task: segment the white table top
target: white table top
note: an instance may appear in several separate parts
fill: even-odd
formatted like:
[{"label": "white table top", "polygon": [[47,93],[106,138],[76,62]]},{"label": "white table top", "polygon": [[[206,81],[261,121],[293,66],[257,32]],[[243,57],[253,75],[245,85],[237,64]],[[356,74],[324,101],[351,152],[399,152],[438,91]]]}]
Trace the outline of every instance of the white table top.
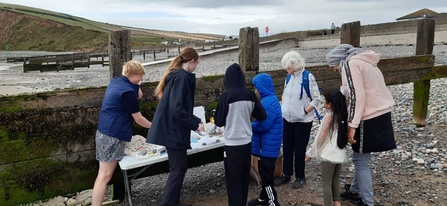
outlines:
[{"label": "white table top", "polygon": [[[128,170],[145,166],[168,160],[168,156],[166,152],[161,155],[159,155],[151,157],[144,159],[137,159],[136,157],[125,155],[122,160],[119,161],[119,165],[122,170]],[[216,137],[221,141],[210,144],[204,145],[205,146],[200,145],[195,149],[191,149],[187,150],[187,154],[189,155],[194,154],[224,146],[225,142],[223,137]]]}]

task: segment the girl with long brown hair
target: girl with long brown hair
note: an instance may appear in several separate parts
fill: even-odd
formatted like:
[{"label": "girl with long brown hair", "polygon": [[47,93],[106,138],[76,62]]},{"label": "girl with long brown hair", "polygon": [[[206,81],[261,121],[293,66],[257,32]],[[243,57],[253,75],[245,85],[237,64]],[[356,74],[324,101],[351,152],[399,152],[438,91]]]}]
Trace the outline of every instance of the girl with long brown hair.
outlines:
[{"label": "girl with long brown hair", "polygon": [[146,141],[153,144],[162,145],[166,147],[168,155],[170,171],[162,199],[161,206],[180,205],[180,193],[187,168],[187,151],[190,147],[190,134],[191,130],[195,130],[204,131],[204,125],[200,118],[193,114],[195,87],[196,89],[196,78],[193,72],[197,67],[199,55],[194,48],[185,48],[178,56],[174,58],[166,70],[155,90],[154,95],[160,100],[153,118],[154,123],[149,132]]}]

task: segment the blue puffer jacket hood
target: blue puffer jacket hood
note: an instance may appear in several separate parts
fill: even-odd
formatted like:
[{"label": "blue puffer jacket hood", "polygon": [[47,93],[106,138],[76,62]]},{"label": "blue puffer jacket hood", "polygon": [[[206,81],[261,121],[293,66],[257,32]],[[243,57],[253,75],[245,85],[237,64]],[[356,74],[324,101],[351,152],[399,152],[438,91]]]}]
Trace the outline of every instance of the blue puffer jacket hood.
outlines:
[{"label": "blue puffer jacket hood", "polygon": [[267,112],[267,117],[264,121],[255,120],[252,124],[253,135],[252,138],[252,154],[256,156],[275,158],[279,156],[283,133],[283,123],[281,107],[278,99],[275,92],[273,81],[270,75],[262,73],[255,76],[252,81],[253,85],[255,86],[259,93],[261,98],[261,104]]},{"label": "blue puffer jacket hood", "polygon": [[262,73],[255,76],[252,81],[253,85],[255,86],[259,93],[262,100],[264,97],[271,96],[275,96],[275,93],[274,86],[272,78],[268,74],[264,73]]}]

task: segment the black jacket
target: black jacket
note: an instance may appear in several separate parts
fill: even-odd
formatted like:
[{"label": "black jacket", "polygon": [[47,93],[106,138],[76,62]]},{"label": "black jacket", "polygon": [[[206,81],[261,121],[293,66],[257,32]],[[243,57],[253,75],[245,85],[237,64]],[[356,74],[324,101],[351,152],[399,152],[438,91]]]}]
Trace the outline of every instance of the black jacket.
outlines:
[{"label": "black jacket", "polygon": [[168,148],[177,149],[190,149],[190,134],[191,130],[197,130],[201,121],[201,119],[193,115],[194,99],[196,80],[195,74],[186,71],[180,68],[172,71],[168,76],[166,80],[166,87],[155,112],[151,128],[149,131],[146,142],[164,146]]}]

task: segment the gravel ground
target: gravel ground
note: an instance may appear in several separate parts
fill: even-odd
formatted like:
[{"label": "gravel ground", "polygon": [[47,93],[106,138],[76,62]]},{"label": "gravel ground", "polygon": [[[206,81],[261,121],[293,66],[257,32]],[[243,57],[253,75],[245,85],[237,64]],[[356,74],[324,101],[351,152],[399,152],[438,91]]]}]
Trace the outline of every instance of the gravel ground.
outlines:
[{"label": "gravel ground", "polygon": [[[446,94],[447,78],[431,80],[429,107],[426,127],[416,128],[412,123],[413,87],[412,83],[388,86],[396,102],[393,114],[394,129],[398,146],[397,150],[372,154],[372,172],[375,195],[376,205],[447,205],[447,162],[447,136],[446,127],[447,119]],[[5,70],[0,70],[0,86],[12,86],[21,85],[37,89],[53,90],[57,89],[81,87],[106,85],[108,81],[108,68],[102,67],[82,68],[69,71],[38,73],[40,72],[22,73],[20,66]],[[196,206],[205,205],[226,205],[225,173],[223,167],[223,161],[189,169],[184,182],[181,196],[182,202],[190,203]],[[277,187],[279,201],[283,205],[323,205],[322,188],[319,163],[311,160],[306,167],[307,184],[303,189],[295,190],[291,188],[291,184]],[[281,69],[280,62],[282,55],[288,51],[295,50],[305,57],[308,65],[325,64],[325,57],[331,48],[279,48],[265,49],[260,52],[260,71]],[[160,200],[167,178],[167,174],[163,174],[134,180],[132,186],[134,205],[156,205]],[[214,74],[223,74],[227,66],[238,60],[237,52],[222,54],[201,58],[200,66],[196,71],[198,76]],[[415,45],[392,45],[390,46],[369,46],[364,49],[370,49],[382,54],[382,58],[390,58],[414,55]],[[447,65],[447,44],[436,44],[433,52],[436,57],[436,65]],[[146,67],[148,73],[144,81],[154,81],[158,80],[166,67],[165,65]],[[351,183],[354,168],[352,163],[345,163],[342,168],[341,183],[340,188],[346,183]],[[251,181],[249,198],[254,198],[258,193],[256,182]],[[342,205],[352,205],[346,200]],[[314,125],[312,134],[315,134],[316,126]]]},{"label": "gravel ground", "polygon": [[[372,175],[375,192],[376,205],[403,205],[407,206],[434,205],[447,205],[447,193],[446,189],[447,183],[447,166],[446,162],[447,154],[447,134],[446,130],[447,116],[446,100],[447,95],[444,89],[447,85],[447,79],[432,80],[427,124],[426,128],[416,128],[412,123],[412,84],[404,84],[389,87],[397,104],[393,112],[394,129],[398,146],[397,150],[379,153],[373,153],[372,160]],[[182,201],[196,206],[209,205],[222,206],[226,205],[225,173],[223,167],[223,162],[217,162],[188,170],[182,191]],[[295,190],[291,188],[291,184],[277,187],[278,199],[282,205],[323,205],[321,176],[320,175],[320,163],[311,160],[306,167],[307,184],[303,189]],[[156,176],[139,179],[133,182],[132,189],[134,193],[133,200],[135,205],[156,205],[160,200],[168,174],[162,174]],[[340,188],[343,188],[344,183],[349,183],[353,180],[353,163],[347,163],[342,166],[341,183]],[[256,182],[251,180],[249,198],[255,198],[259,192]],[[349,201],[344,201],[342,205],[351,205]],[[314,126],[312,134],[316,133],[316,126]]]}]

